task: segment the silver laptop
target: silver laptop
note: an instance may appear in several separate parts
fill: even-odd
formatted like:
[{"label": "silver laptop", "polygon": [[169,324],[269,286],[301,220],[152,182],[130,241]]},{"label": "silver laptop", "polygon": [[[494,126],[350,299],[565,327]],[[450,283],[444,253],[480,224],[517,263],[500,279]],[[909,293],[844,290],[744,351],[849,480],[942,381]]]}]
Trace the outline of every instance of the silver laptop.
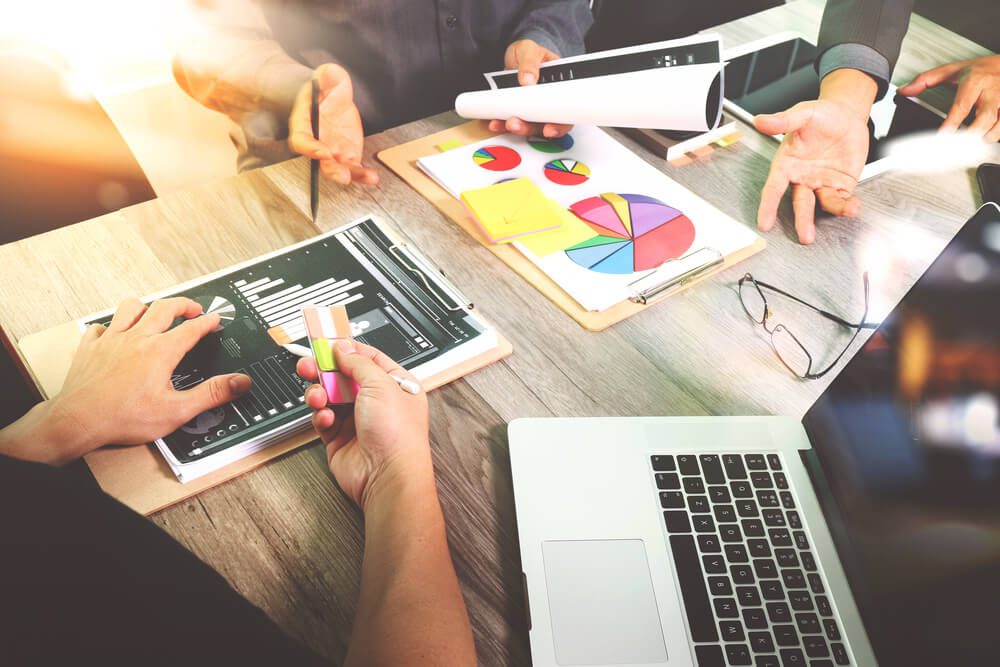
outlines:
[{"label": "silver laptop", "polygon": [[800,421],[782,417],[521,419],[508,426],[522,566],[529,609],[533,665],[729,665],[829,667],[835,665],[1000,665],[1000,382],[1000,209],[988,204],[974,216]]}]

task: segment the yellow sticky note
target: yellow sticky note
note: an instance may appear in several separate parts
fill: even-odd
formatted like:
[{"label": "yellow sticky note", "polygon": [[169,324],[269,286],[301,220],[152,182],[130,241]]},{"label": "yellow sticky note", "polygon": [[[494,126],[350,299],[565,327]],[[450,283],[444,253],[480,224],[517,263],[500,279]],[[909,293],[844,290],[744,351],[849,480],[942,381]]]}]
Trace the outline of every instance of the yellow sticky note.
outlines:
[{"label": "yellow sticky note", "polygon": [[569,210],[552,201],[551,204],[554,210],[554,214],[559,216],[563,224],[557,229],[523,238],[519,240],[529,251],[538,256],[543,257],[561,251],[588,240],[596,236],[597,232]]},{"label": "yellow sticky note", "polygon": [[458,148],[464,145],[462,141],[456,139],[452,139],[441,143],[436,146],[437,150],[441,152],[445,152],[453,149]]},{"label": "yellow sticky note", "polygon": [[528,178],[519,178],[461,193],[461,199],[480,228],[493,243],[506,243],[560,227],[562,220],[551,200]]}]

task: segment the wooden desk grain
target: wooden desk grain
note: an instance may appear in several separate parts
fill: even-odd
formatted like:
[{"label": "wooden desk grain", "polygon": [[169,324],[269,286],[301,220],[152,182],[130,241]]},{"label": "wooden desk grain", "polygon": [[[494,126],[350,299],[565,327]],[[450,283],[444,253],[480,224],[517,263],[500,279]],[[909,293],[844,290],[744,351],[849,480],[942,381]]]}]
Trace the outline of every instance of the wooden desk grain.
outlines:
[{"label": "wooden desk grain", "polygon": [[[431,394],[431,438],[451,547],[473,622],[480,659],[483,665],[523,665],[529,663],[505,427],[511,418],[531,416],[735,414],[802,414],[830,380],[800,383],[780,366],[761,331],[742,313],[734,283],[746,270],[850,317],[860,316],[862,270],[871,273],[873,318],[888,312],[978,204],[971,170],[921,176],[897,174],[880,177],[858,188],[865,207],[858,219],[821,218],[817,244],[804,248],[795,242],[789,205],[782,207],[780,227],[768,236],[769,248],[747,262],[602,333],[584,331],[385,169],[377,188],[323,186],[318,227],[325,231],[371,211],[438,262],[515,344],[513,357]],[[112,305],[126,296],[151,293],[316,234],[307,216],[307,162],[296,160],[210,184],[0,248],[0,324],[11,340]],[[216,569],[291,634],[339,663],[345,656],[358,589],[363,540],[361,515],[329,479],[322,449],[314,445],[154,516],[153,520]],[[628,147],[732,216],[752,225],[775,144],[749,131],[744,141],[691,166],[673,169],[625,138]],[[915,16],[895,79],[897,83],[942,61],[983,54],[977,46]],[[728,45],[736,45],[782,29],[816,34],[821,2],[803,0],[719,28]],[[369,162],[378,150],[457,124],[454,114],[444,114],[372,136],[365,145]],[[846,337],[791,305],[778,302],[774,311],[791,329],[830,350]]]}]

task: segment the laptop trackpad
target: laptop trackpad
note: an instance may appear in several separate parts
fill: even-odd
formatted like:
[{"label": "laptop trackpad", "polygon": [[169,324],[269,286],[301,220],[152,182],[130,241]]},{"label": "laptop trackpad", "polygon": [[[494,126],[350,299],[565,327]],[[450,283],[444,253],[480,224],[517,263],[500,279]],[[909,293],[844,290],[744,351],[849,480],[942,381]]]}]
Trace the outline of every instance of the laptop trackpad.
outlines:
[{"label": "laptop trackpad", "polygon": [[544,565],[556,659],[559,665],[598,665],[666,662],[667,656],[643,541],[634,540],[547,541],[542,543]]}]

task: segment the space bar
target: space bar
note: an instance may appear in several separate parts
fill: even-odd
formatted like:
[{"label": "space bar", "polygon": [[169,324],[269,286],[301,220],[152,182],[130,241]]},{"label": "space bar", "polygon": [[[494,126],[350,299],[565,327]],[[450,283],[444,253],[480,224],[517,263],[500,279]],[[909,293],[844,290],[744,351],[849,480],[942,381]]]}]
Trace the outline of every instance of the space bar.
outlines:
[{"label": "space bar", "polygon": [[693,537],[689,535],[674,535],[669,538],[674,561],[692,636],[693,642],[716,642],[718,638],[708,594]]}]

